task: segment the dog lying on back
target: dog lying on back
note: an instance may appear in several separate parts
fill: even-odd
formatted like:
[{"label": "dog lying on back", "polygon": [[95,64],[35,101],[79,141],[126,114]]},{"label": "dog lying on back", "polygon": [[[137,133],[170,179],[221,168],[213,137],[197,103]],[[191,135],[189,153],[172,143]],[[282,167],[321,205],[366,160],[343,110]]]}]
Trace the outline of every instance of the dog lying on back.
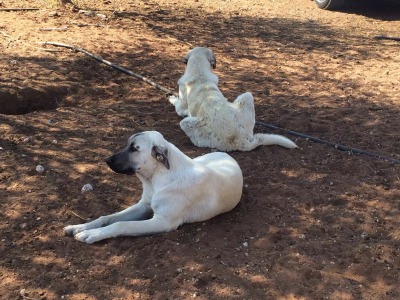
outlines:
[{"label": "dog lying on back", "polygon": [[109,157],[106,161],[109,167],[115,172],[130,175],[136,174],[142,183],[143,189],[142,196],[138,203],[120,212],[110,215],[101,217],[91,222],[82,224],[65,226],[64,231],[67,235],[72,235],[79,241],[90,244],[108,238],[120,236],[137,236],[170,231],[185,223],[204,221],[233,209],[238,203],[242,194],[243,178],[241,170],[236,161],[226,153],[218,152],[211,153],[192,159],[187,156],[171,143],[165,140],[159,132],[153,131],[149,131],[135,134],[130,137],[126,146],[120,151]]},{"label": "dog lying on back", "polygon": [[232,103],[225,98],[218,87],[218,77],[212,70],[216,65],[216,60],[213,53],[209,48],[197,47],[188,52],[188,54],[184,57],[184,61],[187,65],[185,72],[178,82],[179,88],[179,97],[172,96],[168,99],[175,107],[177,113],[181,116],[187,116],[180,122],[180,126],[184,132],[188,135],[194,145],[201,147],[208,147],[217,149],[221,151],[250,151],[261,145],[279,145],[290,149],[297,148],[296,144],[284,136],[273,134],[253,134],[253,130],[255,125],[255,117],[254,102],[252,94],[248,92],[241,95]]}]

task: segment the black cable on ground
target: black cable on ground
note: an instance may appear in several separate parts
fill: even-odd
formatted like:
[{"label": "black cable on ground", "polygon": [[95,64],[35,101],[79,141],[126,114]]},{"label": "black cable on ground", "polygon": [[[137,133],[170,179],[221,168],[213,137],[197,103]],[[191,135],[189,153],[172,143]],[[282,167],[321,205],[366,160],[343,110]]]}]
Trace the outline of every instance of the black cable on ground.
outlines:
[{"label": "black cable on ground", "polygon": [[314,142],[324,144],[335,148],[342,151],[346,151],[355,154],[360,154],[380,159],[397,164],[400,164],[400,160],[389,157],[374,153],[355,148],[335,143],[324,140],[311,136],[293,131],[280,128],[276,126],[268,124],[258,121],[256,121],[256,125],[266,128],[282,131],[290,135],[303,138]]}]

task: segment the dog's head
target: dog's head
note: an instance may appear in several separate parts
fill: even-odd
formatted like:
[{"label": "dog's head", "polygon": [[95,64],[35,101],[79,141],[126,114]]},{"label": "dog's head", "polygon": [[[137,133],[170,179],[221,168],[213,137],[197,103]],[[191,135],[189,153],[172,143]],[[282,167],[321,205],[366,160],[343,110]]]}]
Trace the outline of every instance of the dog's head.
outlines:
[{"label": "dog's head", "polygon": [[156,131],[147,131],[132,135],[128,140],[127,145],[120,151],[107,158],[106,162],[108,165],[114,172],[124,174],[131,175],[137,173],[146,178],[152,177],[156,170],[160,165],[169,170],[170,168],[168,157],[168,144],[161,134]]},{"label": "dog's head", "polygon": [[216,67],[216,59],[213,53],[210,49],[202,47],[195,47],[188,52],[183,59],[183,61],[186,65],[187,64],[190,58],[195,56],[206,57],[213,69],[217,68]]}]

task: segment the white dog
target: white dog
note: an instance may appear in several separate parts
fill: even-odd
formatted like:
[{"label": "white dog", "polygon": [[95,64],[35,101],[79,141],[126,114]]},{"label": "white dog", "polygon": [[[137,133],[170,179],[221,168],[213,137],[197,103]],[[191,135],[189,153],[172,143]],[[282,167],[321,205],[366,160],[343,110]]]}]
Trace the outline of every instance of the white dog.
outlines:
[{"label": "white dog", "polygon": [[236,150],[245,151],[250,151],[260,145],[279,145],[288,148],[297,148],[295,143],[283,136],[274,134],[253,134],[255,122],[255,117],[254,102],[252,94],[248,92],[241,95],[232,103],[228,102],[221,92],[218,87],[218,78],[212,70],[216,65],[216,60],[211,50],[206,48],[197,47],[188,52],[184,59],[187,65],[184,75],[178,80],[179,90],[179,98],[171,96],[169,100],[175,107],[177,113],[181,116],[188,116],[180,122],[181,128],[189,137],[194,145],[201,147],[206,147],[215,148],[221,151],[232,151]]},{"label": "white dog", "polygon": [[216,152],[192,159],[187,156],[171,143],[167,142],[159,132],[149,131],[132,135],[128,140],[126,147],[110,157],[106,161],[110,168],[115,172],[129,175],[136,174],[143,184],[143,192],[140,201],[136,204],[120,212],[110,215],[101,217],[91,222],[78,225],[71,225],[64,228],[64,232],[69,235],[74,235],[77,240],[88,243],[93,243],[108,238],[120,236],[136,236],[170,231],[185,223],[204,221],[233,209],[239,202],[242,192],[243,178],[241,170],[236,161],[226,153]]}]

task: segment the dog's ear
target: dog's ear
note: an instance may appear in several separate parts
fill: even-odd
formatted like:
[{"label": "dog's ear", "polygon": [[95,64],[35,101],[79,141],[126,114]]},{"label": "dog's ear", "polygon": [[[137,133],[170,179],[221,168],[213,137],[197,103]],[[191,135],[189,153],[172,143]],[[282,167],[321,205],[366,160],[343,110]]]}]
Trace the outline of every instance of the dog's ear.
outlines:
[{"label": "dog's ear", "polygon": [[208,55],[208,59],[213,69],[217,68],[216,67],[216,59],[212,51],[210,50]]},{"label": "dog's ear", "polygon": [[155,146],[152,147],[151,154],[156,160],[160,162],[161,162],[169,171],[170,167],[168,159],[168,149],[161,147],[155,145]]},{"label": "dog's ear", "polygon": [[187,64],[189,59],[189,53],[183,57],[182,60],[185,64]]},{"label": "dog's ear", "polygon": [[192,49],[188,51],[186,55],[182,58],[182,61],[186,64],[187,64],[190,57],[192,53],[193,49]]}]

